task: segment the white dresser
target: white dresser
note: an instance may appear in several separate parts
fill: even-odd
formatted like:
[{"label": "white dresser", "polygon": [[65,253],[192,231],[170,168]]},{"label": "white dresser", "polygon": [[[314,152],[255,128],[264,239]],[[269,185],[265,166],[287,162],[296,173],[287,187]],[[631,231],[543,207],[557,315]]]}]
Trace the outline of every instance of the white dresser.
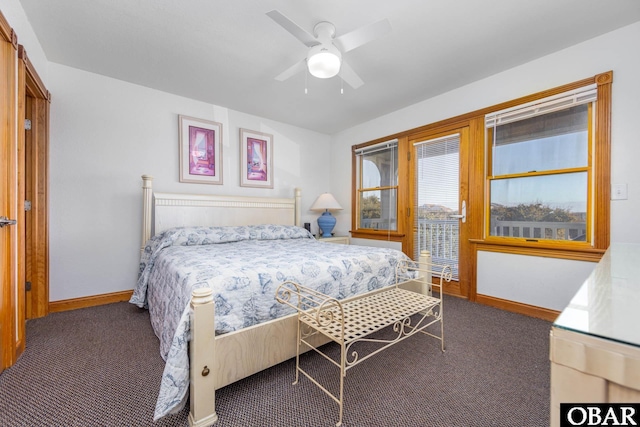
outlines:
[{"label": "white dresser", "polygon": [[550,426],[560,426],[560,403],[640,403],[640,244],[612,244],[592,273],[554,323],[550,335],[551,384],[551,401]]}]

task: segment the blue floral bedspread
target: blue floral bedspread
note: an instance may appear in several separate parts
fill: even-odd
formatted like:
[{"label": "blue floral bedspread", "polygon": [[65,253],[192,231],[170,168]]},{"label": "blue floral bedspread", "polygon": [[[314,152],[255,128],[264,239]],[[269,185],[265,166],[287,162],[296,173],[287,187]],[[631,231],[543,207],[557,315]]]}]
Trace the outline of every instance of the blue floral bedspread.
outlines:
[{"label": "blue floral bedspread", "polygon": [[149,309],[153,328],[160,341],[160,352],[166,363],[153,419],[181,410],[186,401],[189,384],[188,342],[190,338],[190,301],[192,290],[208,286],[214,290],[216,333],[230,332],[289,314],[294,310],[275,301],[275,290],[282,281],[291,280],[317,290],[327,295],[341,299],[383,287],[394,283],[395,266],[399,259],[408,259],[402,252],[392,249],[325,243],[317,240],[305,229],[293,226],[262,225],[234,227],[199,227],[175,228],[160,233],[148,241],[141,259],[139,277],[130,302]]}]

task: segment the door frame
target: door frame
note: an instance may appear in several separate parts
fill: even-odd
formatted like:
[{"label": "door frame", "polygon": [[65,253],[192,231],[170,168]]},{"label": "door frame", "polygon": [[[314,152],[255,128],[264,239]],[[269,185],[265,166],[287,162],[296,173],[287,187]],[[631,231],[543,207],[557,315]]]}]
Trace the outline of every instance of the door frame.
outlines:
[{"label": "door frame", "polygon": [[[0,128],[0,147],[2,162],[0,166],[2,173],[2,199],[0,203],[0,214],[10,219],[17,219],[19,194],[18,193],[18,143],[16,125],[17,112],[18,106],[17,95],[17,36],[0,12],[0,123],[6,124]],[[0,372],[14,363],[18,355],[16,351],[22,344],[17,345],[18,340],[21,339],[17,322],[18,315],[17,288],[18,276],[18,224],[6,226],[0,229],[0,333]]]},{"label": "door frame", "polygon": [[[418,132],[408,135],[409,150],[414,153],[413,146],[414,142],[429,140],[456,133],[460,134],[459,156],[460,160],[459,173],[459,207],[465,200],[467,207],[467,219],[465,223],[459,222],[459,264],[458,269],[459,279],[445,284],[444,293],[469,298],[472,293],[471,274],[471,269],[475,268],[472,259],[472,247],[469,241],[469,230],[471,225],[469,191],[469,164],[471,156],[470,143],[470,128],[469,121],[452,123],[441,126],[423,128]],[[417,205],[416,192],[417,158],[412,154],[409,170],[409,198],[411,209],[411,226],[406,228],[412,232],[405,235],[406,254],[414,254],[414,242],[416,217],[417,213],[413,207]]]},{"label": "door frame", "polygon": [[[0,233],[2,249],[0,284],[0,372],[14,364],[26,347],[26,317],[42,317],[48,313],[49,286],[48,273],[48,159],[49,112],[50,95],[28,58],[24,47],[18,44],[16,35],[0,11],[0,85],[3,89],[0,98],[0,120],[7,125],[0,129],[0,147],[6,164],[1,165],[7,176],[3,176],[2,215],[16,220],[15,226],[4,227]],[[31,130],[24,131],[25,118],[31,118]],[[25,211],[25,200],[32,201],[31,211]],[[32,283],[30,294],[25,290],[27,281]]]},{"label": "door frame", "polygon": [[51,96],[28,57],[24,46],[19,45],[19,70],[24,69],[24,82],[19,83],[19,87],[24,87],[24,118],[31,120],[31,130],[19,132],[19,136],[25,139],[25,154],[24,159],[25,171],[24,200],[31,201],[31,210],[24,211],[25,235],[25,280],[31,284],[31,289],[25,292],[25,317],[28,319],[46,316],[49,312],[49,262],[48,219],[48,197],[49,119]]}]

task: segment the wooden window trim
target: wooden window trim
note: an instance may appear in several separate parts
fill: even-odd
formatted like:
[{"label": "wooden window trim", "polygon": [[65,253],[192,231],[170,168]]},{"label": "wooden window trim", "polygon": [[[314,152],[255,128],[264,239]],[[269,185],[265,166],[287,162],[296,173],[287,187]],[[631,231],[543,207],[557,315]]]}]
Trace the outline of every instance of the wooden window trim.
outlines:
[{"label": "wooden window trim", "polygon": [[[519,242],[515,245],[503,242],[499,244],[484,239],[484,219],[477,222],[474,218],[483,217],[485,182],[476,178],[483,167],[486,154],[473,150],[470,166],[473,170],[469,171],[472,178],[469,183],[468,206],[468,216],[471,220],[468,241],[476,246],[481,244],[493,248],[503,247],[510,253],[518,253],[559,258],[582,259],[584,253],[593,253],[598,260],[610,244],[610,215],[611,131],[611,87],[613,80],[613,71],[608,71],[591,77],[494,105],[457,116],[352,146],[352,237],[382,240],[402,241],[404,250],[410,246],[410,223],[399,229],[397,236],[391,236],[387,233],[371,233],[356,229],[356,191],[357,187],[355,150],[370,145],[398,138],[399,158],[405,158],[407,141],[411,139],[419,138],[421,134],[429,134],[469,126],[471,131],[470,143],[476,146],[480,141],[484,141],[484,116],[489,113],[559,94],[593,84],[597,85],[598,108],[595,115],[597,123],[595,131],[595,160],[592,166],[594,170],[594,186],[597,190],[594,195],[594,210],[592,218],[594,229],[593,240],[590,247],[580,248],[575,247],[569,248],[548,247],[543,243],[533,247]],[[409,205],[411,185],[399,184],[398,205],[399,213],[412,206]],[[399,220],[406,217],[399,214]]]},{"label": "wooden window trim", "polygon": [[[359,168],[357,163],[363,161],[358,159],[357,151],[362,148],[368,147],[375,144],[388,141],[384,139],[370,142],[363,144],[352,146],[352,157],[353,165],[352,169],[353,175],[352,186],[353,194],[351,199],[352,203],[352,211],[355,215],[352,215],[351,230],[352,237],[359,237],[368,239],[385,240],[393,236],[395,241],[404,236],[404,231],[402,223],[402,212],[399,205],[404,201],[401,192],[400,178],[405,166],[402,161],[403,156],[402,141],[398,140],[396,145],[397,151],[398,177],[394,185],[382,187],[373,187],[357,188],[363,178],[355,173]],[[360,193],[375,190],[396,190],[396,230],[378,230],[367,228],[359,228],[360,223],[359,218],[358,202]],[[359,174],[362,175],[362,169]],[[366,235],[368,237],[360,237]]]},{"label": "wooden window trim", "polygon": [[[407,156],[407,136],[395,138],[384,138],[378,139],[365,143],[352,146],[352,224],[350,232],[353,238],[361,238],[375,240],[385,240],[397,242],[402,242],[404,251],[406,252],[405,236],[407,232],[408,219],[406,213],[406,208],[409,204],[407,185],[400,185],[400,177],[405,176],[407,172],[408,165],[410,160]],[[378,230],[362,228],[358,228],[359,222],[358,200],[360,191],[367,190],[358,188],[358,184],[360,177],[357,176],[358,164],[358,159],[357,150],[373,145],[389,141],[397,138],[398,180],[395,186],[383,187],[380,189],[395,189],[397,200],[396,210],[397,230]]]},{"label": "wooden window trim", "polygon": [[351,230],[350,232],[352,238],[361,238],[375,240],[385,240],[397,242],[402,242],[405,236],[405,233],[393,232],[379,231],[364,229],[357,230]]},{"label": "wooden window trim", "polygon": [[[593,121],[593,104],[588,104],[587,118],[588,122],[588,165],[581,167],[574,167],[554,170],[554,169],[532,172],[525,172],[486,176],[485,196],[485,219],[484,223],[485,241],[491,244],[498,245],[504,243],[508,246],[541,247],[553,248],[557,250],[571,250],[583,248],[592,248],[593,235],[589,233],[585,242],[579,241],[559,240],[540,238],[530,238],[507,236],[492,236],[490,230],[491,198],[490,189],[492,182],[503,179],[522,178],[541,176],[554,176],[569,173],[583,172],[587,174],[588,189],[587,194],[587,206],[591,206],[591,200],[596,191],[595,183],[592,178],[593,166],[591,160],[595,144]],[[490,146],[494,129],[487,129],[486,155],[488,160],[488,171],[492,173],[493,151]],[[588,207],[588,214],[586,220],[586,230],[592,230],[593,209]]]},{"label": "wooden window trim", "polygon": [[[569,242],[540,239],[536,242],[528,241],[524,238],[489,236],[487,222],[485,221],[485,237],[481,239],[475,239],[471,242],[486,244],[498,251],[550,257],[583,260],[585,253],[594,254],[599,259],[610,244],[610,148],[611,84],[613,79],[613,71],[595,75],[592,79],[586,79],[547,91],[516,100],[505,106],[507,108],[528,102],[596,83],[598,96],[595,113],[596,119],[595,130],[590,122],[590,128],[594,133],[590,141],[595,147],[590,151],[595,157],[591,167],[594,177],[588,201],[593,197],[593,208],[588,220],[587,228],[593,226],[592,240],[587,242]],[[487,198],[489,181],[488,176],[485,183],[485,194]],[[485,219],[488,214],[488,202],[485,211]],[[594,116],[589,113],[589,121]],[[588,256],[588,261],[595,261]],[[540,247],[540,251],[535,250]],[[520,251],[515,250],[519,247]]]},{"label": "wooden window trim", "polygon": [[475,244],[477,251],[487,251],[523,255],[565,259],[595,262],[599,261],[606,249],[598,249],[590,247],[569,247],[543,243],[535,243],[508,241],[499,241],[484,239],[470,239],[470,242]]}]

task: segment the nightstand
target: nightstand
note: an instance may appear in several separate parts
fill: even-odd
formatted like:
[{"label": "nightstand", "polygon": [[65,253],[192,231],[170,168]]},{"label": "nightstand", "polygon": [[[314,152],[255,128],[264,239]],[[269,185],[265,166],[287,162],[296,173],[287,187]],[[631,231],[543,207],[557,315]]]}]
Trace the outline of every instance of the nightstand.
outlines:
[{"label": "nightstand", "polygon": [[334,236],[325,238],[321,237],[317,238],[317,240],[322,241],[328,243],[341,244],[348,245],[350,244],[350,240],[349,236]]}]

